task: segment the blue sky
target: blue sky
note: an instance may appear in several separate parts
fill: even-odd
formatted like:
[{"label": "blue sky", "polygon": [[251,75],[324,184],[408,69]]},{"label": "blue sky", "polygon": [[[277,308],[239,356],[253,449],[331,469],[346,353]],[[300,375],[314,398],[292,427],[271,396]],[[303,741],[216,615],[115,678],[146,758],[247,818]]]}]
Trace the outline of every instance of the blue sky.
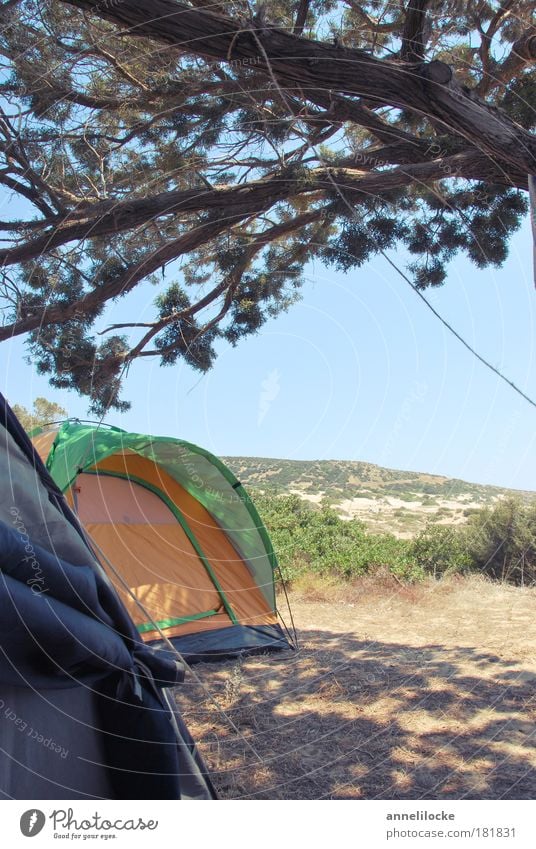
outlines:
[{"label": "blue sky", "polygon": [[[215,368],[203,377],[184,365],[165,369],[146,361],[133,364],[123,393],[133,404],[128,414],[109,414],[108,422],[130,430],[177,436],[202,444],[217,454],[309,459],[359,459],[395,468],[423,471],[516,488],[536,489],[536,411],[486,369],[449,334],[383,259],[376,259],[344,276],[316,262],[308,267],[302,302],[233,349],[223,345]],[[461,257],[451,264],[446,286],[427,294],[434,305],[477,350],[529,394],[536,396],[535,328],[536,296],[532,279],[532,243],[528,218],[511,243],[510,256],[502,269],[479,270]],[[86,418],[87,403],[76,395],[55,391],[24,362],[24,345],[19,339],[1,346],[1,383],[8,400],[29,406],[38,394],[61,402],[72,415]],[[155,289],[147,285],[135,294],[133,313],[142,321],[150,318]],[[107,314],[108,320],[124,320],[125,300]]]}]

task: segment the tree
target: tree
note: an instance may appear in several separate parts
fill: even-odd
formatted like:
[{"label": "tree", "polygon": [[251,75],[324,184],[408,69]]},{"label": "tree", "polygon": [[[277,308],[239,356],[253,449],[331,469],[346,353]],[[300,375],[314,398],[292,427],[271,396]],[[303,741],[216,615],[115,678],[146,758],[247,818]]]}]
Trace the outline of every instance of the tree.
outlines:
[{"label": "tree", "polygon": [[509,497],[498,502],[492,507],[484,508],[469,518],[466,530],[468,550],[473,561],[473,568],[494,579],[521,585],[536,583],[536,505],[532,503],[524,504],[519,498]]},{"label": "tree", "polygon": [[37,397],[33,403],[33,407],[32,412],[22,405],[14,404],[12,409],[24,428],[28,432],[37,427],[66,418],[68,414],[66,410],[58,404],[50,401],[43,397]]},{"label": "tree", "polygon": [[[0,341],[25,333],[33,360],[55,387],[71,387],[90,398],[93,412],[129,406],[118,397],[124,370],[139,357],[156,357],[166,366],[182,358],[203,372],[212,366],[220,339],[234,345],[296,301],[305,264],[315,257],[344,271],[359,266],[376,253],[400,246],[413,257],[408,269],[420,289],[444,283],[448,261],[461,250],[480,267],[505,261],[509,238],[526,211],[527,174],[536,173],[535,102],[536,31],[531,22],[533,1],[411,0],[394,4],[385,0],[278,0],[252,10],[244,0],[228,4],[166,0],[3,0],[0,51],[9,70],[0,86],[0,181],[15,199],[0,226],[6,235],[0,253],[4,317]],[[154,319],[139,322],[121,302],[125,320],[105,327],[103,309],[149,280],[157,287]]]},{"label": "tree", "polygon": [[436,578],[450,574],[470,571],[475,566],[468,550],[468,545],[464,534],[455,526],[440,526],[429,523],[411,542],[409,550],[409,556],[414,559],[423,572]]}]

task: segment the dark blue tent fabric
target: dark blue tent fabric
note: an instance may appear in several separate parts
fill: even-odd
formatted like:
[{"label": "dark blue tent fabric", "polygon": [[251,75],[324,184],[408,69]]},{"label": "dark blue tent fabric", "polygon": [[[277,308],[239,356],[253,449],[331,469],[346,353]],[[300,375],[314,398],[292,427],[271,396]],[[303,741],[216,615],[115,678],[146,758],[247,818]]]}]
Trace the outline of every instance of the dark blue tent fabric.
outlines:
[{"label": "dark blue tent fabric", "polygon": [[[179,651],[182,658],[189,664],[241,657],[245,655],[260,654],[289,648],[289,641],[278,624],[252,626],[236,625],[229,627],[175,637],[169,639],[173,646]],[[154,640],[149,644],[172,657],[171,653],[167,644],[160,640]]]},{"label": "dark blue tent fabric", "polygon": [[[26,714],[34,710],[40,723],[58,726],[53,705],[66,703],[60,692],[71,689],[73,703],[97,719],[90,732],[98,738],[99,766],[103,775],[104,798],[130,799],[145,798],[178,799],[189,794],[181,792],[181,780],[192,781],[185,774],[185,762],[195,773],[193,798],[214,798],[214,792],[192,740],[162,689],[183,679],[182,663],[144,644],[113,587],[94,558],[74,517],[4,398],[0,395],[0,436],[4,427],[3,451],[22,452],[37,474],[44,498],[53,505],[61,521],[70,524],[83,541],[81,552],[87,551],[87,561],[75,565],[60,557],[52,544],[49,550],[32,538],[32,527],[0,522],[0,686],[14,703],[23,691]],[[5,785],[0,790],[5,797],[30,798],[32,765],[19,762],[0,744],[0,775]],[[45,776],[36,770],[43,769],[43,751],[28,746],[23,757],[35,754],[36,786],[43,787],[43,778],[49,781],[52,795],[40,798],[70,798],[53,788],[70,787],[67,760],[47,758]],[[95,789],[100,776],[92,779],[91,793],[84,794],[83,774],[77,784],[75,798],[99,796]],[[14,748],[20,738],[10,738]]]},{"label": "dark blue tent fabric", "polygon": [[81,530],[75,517],[65,501],[63,495],[46,468],[23,427],[11,409],[4,396],[0,392],[0,428],[4,428],[5,432],[9,433],[38,475],[41,482],[48,492],[50,500],[76,531],[82,536]]},{"label": "dark blue tent fabric", "polygon": [[72,566],[36,544],[27,542],[28,537],[0,522],[0,562],[2,573],[0,583],[0,645],[2,649],[0,660],[0,679],[10,683],[20,683],[20,676],[31,678],[35,686],[54,687],[72,686],[116,671],[136,677],[140,662],[149,669],[159,684],[171,686],[182,680],[185,671],[175,659],[167,659],[144,644],[126,616],[115,616],[124,630],[122,635],[114,623],[114,613],[123,613],[113,591],[90,566]]}]

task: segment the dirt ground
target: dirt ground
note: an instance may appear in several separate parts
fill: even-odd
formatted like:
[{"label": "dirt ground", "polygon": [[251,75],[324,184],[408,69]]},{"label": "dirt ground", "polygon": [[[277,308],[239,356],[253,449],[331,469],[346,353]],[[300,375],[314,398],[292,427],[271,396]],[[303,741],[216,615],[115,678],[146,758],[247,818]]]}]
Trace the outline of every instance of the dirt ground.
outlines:
[{"label": "dirt ground", "polygon": [[[536,795],[536,590],[495,585],[476,578],[404,588],[387,577],[383,583],[363,581],[351,588],[318,587],[291,598],[299,642],[298,650],[194,667],[201,684],[189,677],[178,693],[178,703],[210,769],[219,794],[225,798],[300,799],[534,799]],[[238,729],[233,730],[220,708]]]}]

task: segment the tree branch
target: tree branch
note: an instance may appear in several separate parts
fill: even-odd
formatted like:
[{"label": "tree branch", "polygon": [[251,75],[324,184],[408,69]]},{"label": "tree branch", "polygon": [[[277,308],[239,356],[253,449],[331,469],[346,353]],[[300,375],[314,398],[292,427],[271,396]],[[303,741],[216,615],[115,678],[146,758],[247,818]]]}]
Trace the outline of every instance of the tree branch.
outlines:
[{"label": "tree branch", "polygon": [[[198,332],[196,339],[218,325],[232,307],[233,297],[243,275],[255,257],[266,244],[298,230],[314,221],[320,220],[320,228],[325,226],[326,210],[316,210],[305,214],[289,222],[275,226],[264,232],[249,245],[240,261],[223,281],[202,299],[187,309],[164,318],[140,340],[136,347],[125,356],[129,361],[138,357],[159,356],[175,349],[176,343],[158,349],[146,351],[144,349],[150,340],[167,325],[179,319],[187,320],[215,301],[225,292],[224,301],[220,310]],[[285,256],[283,267],[287,267],[305,254],[310,244],[304,241],[296,245],[293,251]]]},{"label": "tree branch", "polygon": [[46,219],[55,219],[56,213],[36,191],[35,189],[26,186],[22,183],[8,175],[4,173],[0,173],[0,182],[15,192],[24,197],[28,200],[44,215]]},{"label": "tree branch", "polygon": [[[434,121],[440,121],[444,126],[494,157],[531,173],[536,172],[536,139],[498,110],[480,101],[477,97],[456,84],[450,67],[441,62],[414,65],[376,58],[363,51],[338,47],[297,36],[274,27],[254,29],[227,17],[214,14],[204,9],[193,9],[173,0],[153,0],[150,10],[144,0],[128,0],[104,5],[100,0],[61,0],[70,5],[86,10],[126,27],[125,35],[146,37],[175,46],[184,52],[223,62],[255,58],[257,72],[262,70],[283,87],[293,83],[305,90],[312,87],[365,98],[415,112]],[[262,43],[262,55],[258,54]]]},{"label": "tree branch", "polygon": [[305,25],[310,4],[310,0],[300,0],[299,6],[296,15],[295,23],[292,32],[296,35],[302,35],[303,31]]},{"label": "tree branch", "polygon": [[426,15],[426,8],[429,4],[431,0],[409,0],[405,15],[404,27],[402,34],[402,46],[400,52],[400,56],[404,61],[413,62],[418,62],[423,59],[425,52],[425,47],[424,34]]},{"label": "tree branch", "polygon": [[[163,245],[126,271],[113,282],[92,291],[70,304],[57,304],[37,310],[31,315],[0,328],[0,342],[37,329],[43,324],[61,324],[87,312],[115,297],[125,294],[132,289],[144,278],[165,264],[195,250],[229,229],[230,224],[241,223],[246,216],[242,216],[231,222],[228,218],[201,225],[178,238]],[[325,215],[327,209],[315,209],[302,214],[290,220],[274,225],[260,234],[255,234],[255,244],[257,248],[300,229]],[[196,306],[196,311],[205,307],[209,302],[202,298]]]},{"label": "tree branch", "polygon": [[[492,174],[495,182],[527,189],[527,177],[522,168],[510,169],[508,175],[489,158],[472,151],[444,158],[439,150],[431,162],[423,162],[370,173],[370,159],[360,169],[358,159],[353,158],[353,169],[345,172],[336,167],[312,169],[303,182],[289,174],[281,173],[266,179],[238,185],[188,189],[161,193],[152,197],[120,202],[106,201],[73,211],[62,219],[56,219],[54,226],[43,235],[20,244],[0,250],[0,263],[6,266],[19,262],[32,260],[56,247],[73,241],[115,234],[142,226],[162,216],[203,211],[216,213],[225,226],[269,208],[277,202],[299,195],[321,196],[344,178],[343,187],[357,198],[361,194],[379,193],[409,185],[415,181],[441,180],[448,176],[478,180],[489,179]],[[373,167],[384,168],[387,162],[371,153]],[[430,156],[434,156],[434,149],[430,148]]]},{"label": "tree branch", "polygon": [[516,75],[527,64],[536,61],[536,28],[532,28],[529,32],[524,33],[512,46],[511,52],[506,58],[494,71],[494,75],[500,79],[508,81]]},{"label": "tree branch", "polygon": [[482,69],[483,75],[476,89],[479,95],[482,96],[488,91],[491,86],[491,81],[495,75],[491,73],[493,62],[490,56],[490,49],[492,40],[496,33],[505,16],[507,16],[515,0],[505,0],[499,8],[491,20],[485,32],[480,27],[481,37],[481,41],[479,53],[482,64]]}]

